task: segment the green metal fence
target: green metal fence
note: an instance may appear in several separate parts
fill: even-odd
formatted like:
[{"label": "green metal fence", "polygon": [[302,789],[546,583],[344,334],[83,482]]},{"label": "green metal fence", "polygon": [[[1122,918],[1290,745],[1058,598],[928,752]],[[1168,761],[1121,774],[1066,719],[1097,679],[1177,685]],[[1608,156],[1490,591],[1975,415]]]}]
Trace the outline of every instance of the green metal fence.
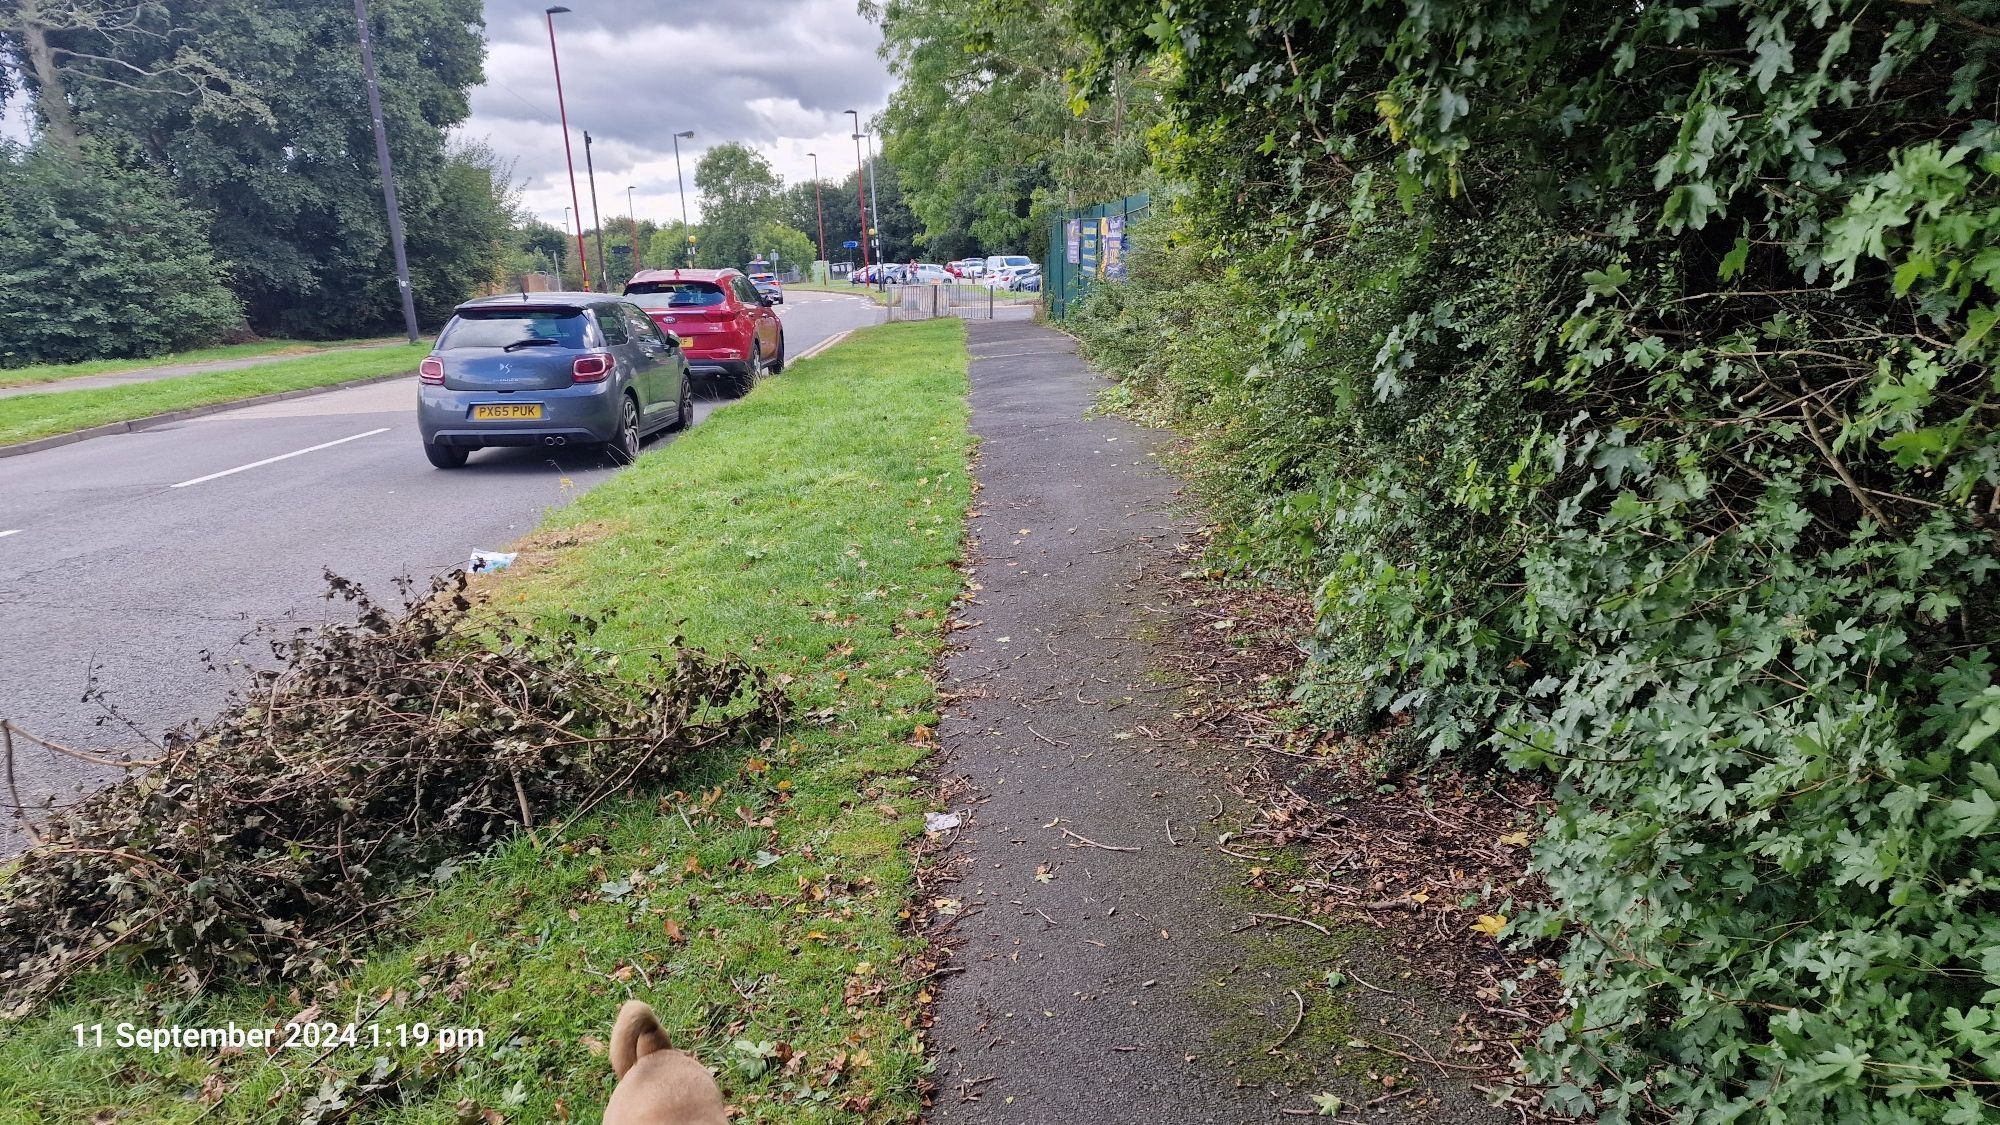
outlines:
[{"label": "green metal fence", "polygon": [[1150,212],[1150,196],[1142,192],[1108,203],[1066,213],[1053,221],[1043,267],[1043,286],[1050,317],[1062,318],[1070,304],[1095,282],[1123,279],[1130,225]]}]

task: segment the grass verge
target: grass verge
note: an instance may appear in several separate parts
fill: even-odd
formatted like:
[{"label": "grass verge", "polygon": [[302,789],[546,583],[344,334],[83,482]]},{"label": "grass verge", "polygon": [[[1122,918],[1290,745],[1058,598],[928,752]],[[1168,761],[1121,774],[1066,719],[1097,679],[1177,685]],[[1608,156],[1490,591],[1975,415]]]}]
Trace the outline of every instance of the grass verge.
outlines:
[{"label": "grass verge", "polygon": [[[497,607],[559,627],[570,613],[615,613],[597,641],[635,654],[686,640],[764,662],[790,689],[794,714],[784,735],[763,746],[712,749],[691,766],[675,793],[627,794],[554,838],[516,839],[450,873],[393,936],[340,976],[306,991],[237,988],[188,1002],[145,975],[108,971],[81,983],[58,1008],[0,1030],[0,1123],[56,1120],[189,1121],[550,1122],[595,1120],[612,1085],[602,1047],[616,1003],[631,995],[653,1002],[678,1043],[720,1068],[724,1093],[753,1120],[775,1122],[916,1121],[926,1060],[911,1024],[922,984],[898,969],[923,943],[903,929],[913,877],[905,843],[922,829],[925,787],[914,771],[928,752],[937,701],[929,673],[943,640],[970,493],[963,326],[943,320],[872,328],[787,372],[556,514],[483,589]],[[357,1040],[277,1051],[148,1051],[115,1045],[116,1026],[271,1027],[310,1008]],[[78,1047],[76,1025],[103,1025],[107,1045]],[[421,1023],[430,1041],[403,1044]]]},{"label": "grass verge", "polygon": [[351,350],[267,363],[245,368],[119,386],[25,394],[0,399],[0,445],[13,444],[116,422],[134,420],[188,408],[225,403],[270,393],[318,387],[352,380],[415,371],[418,361],[428,353],[428,343],[376,349]]},{"label": "grass verge", "polygon": [[335,341],[309,341],[285,339],[266,339],[248,343],[187,350],[154,357],[90,361],[67,364],[43,364],[14,368],[0,368],[0,388],[61,381],[74,378],[127,372],[149,368],[234,360],[307,354],[383,341],[385,337]]}]

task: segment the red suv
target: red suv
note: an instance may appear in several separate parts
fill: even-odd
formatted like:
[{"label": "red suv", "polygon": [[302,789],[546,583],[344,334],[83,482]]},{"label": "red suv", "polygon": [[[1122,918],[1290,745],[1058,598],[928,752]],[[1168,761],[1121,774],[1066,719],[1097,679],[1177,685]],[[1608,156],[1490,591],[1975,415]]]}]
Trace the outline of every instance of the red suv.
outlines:
[{"label": "red suv", "polygon": [[736,393],[746,393],[761,374],[781,372],[785,359],[782,322],[765,297],[760,295],[746,274],[734,269],[641,270],[624,288],[624,294],[663,328],[681,339],[691,373],[716,378]]}]

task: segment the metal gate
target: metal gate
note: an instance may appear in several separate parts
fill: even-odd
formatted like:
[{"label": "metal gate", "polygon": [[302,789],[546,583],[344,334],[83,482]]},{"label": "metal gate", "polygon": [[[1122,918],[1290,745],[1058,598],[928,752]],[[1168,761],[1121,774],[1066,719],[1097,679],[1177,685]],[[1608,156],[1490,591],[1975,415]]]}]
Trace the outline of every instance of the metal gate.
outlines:
[{"label": "metal gate", "polygon": [[993,319],[997,308],[1032,304],[1032,295],[993,290],[979,285],[958,283],[948,284],[889,285],[888,321],[924,320],[948,316],[966,319]]}]

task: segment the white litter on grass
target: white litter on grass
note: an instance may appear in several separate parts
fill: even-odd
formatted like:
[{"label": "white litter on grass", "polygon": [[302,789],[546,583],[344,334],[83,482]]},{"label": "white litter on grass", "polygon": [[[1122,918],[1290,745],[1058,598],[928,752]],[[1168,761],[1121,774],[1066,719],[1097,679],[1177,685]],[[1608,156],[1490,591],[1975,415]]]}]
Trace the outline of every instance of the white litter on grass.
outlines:
[{"label": "white litter on grass", "polygon": [[957,813],[925,813],[925,830],[932,833],[941,832],[960,827],[961,819]]},{"label": "white litter on grass", "polygon": [[505,569],[515,561],[518,553],[475,551],[471,554],[468,569],[470,573],[482,573]]}]

